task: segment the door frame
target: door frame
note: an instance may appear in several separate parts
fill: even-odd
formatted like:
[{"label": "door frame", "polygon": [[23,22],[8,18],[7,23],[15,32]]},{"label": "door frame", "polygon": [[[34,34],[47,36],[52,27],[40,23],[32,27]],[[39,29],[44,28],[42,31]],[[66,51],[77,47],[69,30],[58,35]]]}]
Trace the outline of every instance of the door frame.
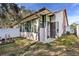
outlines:
[{"label": "door frame", "polygon": [[50,22],[50,38],[55,38],[56,34],[56,22]]}]

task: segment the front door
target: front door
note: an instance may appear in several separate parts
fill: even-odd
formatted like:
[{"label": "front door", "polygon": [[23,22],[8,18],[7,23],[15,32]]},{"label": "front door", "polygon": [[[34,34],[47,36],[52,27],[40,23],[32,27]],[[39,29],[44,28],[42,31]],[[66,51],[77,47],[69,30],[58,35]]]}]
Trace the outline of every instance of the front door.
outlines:
[{"label": "front door", "polygon": [[50,25],[50,38],[55,38],[56,32],[56,25],[55,27],[56,22],[51,22]]}]

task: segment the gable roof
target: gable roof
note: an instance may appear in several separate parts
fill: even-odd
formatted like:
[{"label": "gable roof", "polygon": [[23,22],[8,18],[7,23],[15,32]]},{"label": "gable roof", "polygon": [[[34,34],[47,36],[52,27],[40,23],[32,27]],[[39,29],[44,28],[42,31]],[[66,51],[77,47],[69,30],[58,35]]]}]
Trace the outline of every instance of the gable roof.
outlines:
[{"label": "gable roof", "polygon": [[27,16],[17,23],[12,26],[14,26],[22,22],[24,22],[24,20],[29,21],[27,20],[26,19],[32,16],[36,16],[39,17],[38,14],[42,15],[46,14],[51,15],[55,14],[54,13],[50,11],[46,8],[43,8]]},{"label": "gable roof", "polygon": [[66,9],[62,9],[62,10],[55,11],[54,13],[58,13],[63,11],[64,12],[66,17],[67,25],[69,25],[68,22],[67,13]]},{"label": "gable roof", "polygon": [[23,20],[34,15],[38,16],[38,14],[42,15],[47,14],[52,14],[50,15],[54,14],[48,10],[49,9],[43,8],[29,15],[24,18],[23,19]]},{"label": "gable roof", "polygon": [[[37,18],[40,16],[38,15],[45,15],[43,14],[54,15],[52,14],[57,13],[63,11],[65,12],[65,14],[67,21],[67,23],[68,25],[68,21],[66,9],[57,11],[56,12],[52,12],[50,11],[46,8],[41,8],[43,9],[40,9],[37,11],[27,16],[17,23],[12,26],[14,26],[20,23],[22,23],[26,21],[30,21],[25,19],[28,19],[32,17],[34,20],[34,17]],[[32,20],[31,18],[30,20]]]}]

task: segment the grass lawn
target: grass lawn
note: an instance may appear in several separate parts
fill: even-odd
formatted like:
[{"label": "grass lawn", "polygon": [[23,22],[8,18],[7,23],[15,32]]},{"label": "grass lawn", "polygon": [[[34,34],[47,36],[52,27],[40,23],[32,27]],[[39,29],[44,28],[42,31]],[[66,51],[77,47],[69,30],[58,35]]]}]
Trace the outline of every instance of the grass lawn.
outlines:
[{"label": "grass lawn", "polygon": [[0,55],[14,55],[18,56],[16,55],[23,56],[32,56],[30,55],[39,56],[53,56],[51,55],[55,56],[53,55],[58,56],[64,56],[62,55],[66,56],[64,55],[68,56],[66,55],[70,56],[75,55],[73,56],[77,55],[75,56],[79,55],[79,42],[78,38],[74,35],[65,35],[52,42],[48,43],[35,42],[31,40],[29,40],[17,38],[15,42],[14,43],[10,43],[5,45],[0,45]]},{"label": "grass lawn", "polygon": [[16,38],[15,42],[7,44],[1,45],[0,46],[0,55],[19,55],[25,52],[28,46],[34,42],[35,41],[28,40],[21,38],[23,39],[19,38]]}]

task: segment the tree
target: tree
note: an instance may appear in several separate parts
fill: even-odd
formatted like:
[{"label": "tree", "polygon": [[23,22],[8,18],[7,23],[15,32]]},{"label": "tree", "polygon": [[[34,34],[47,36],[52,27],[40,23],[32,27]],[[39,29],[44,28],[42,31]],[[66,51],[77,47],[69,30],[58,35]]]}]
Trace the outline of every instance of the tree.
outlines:
[{"label": "tree", "polygon": [[[4,3],[0,4],[0,15],[2,26],[8,25],[12,24],[10,23],[11,19],[16,20],[18,20],[16,19],[21,17],[18,15],[18,14],[20,10],[18,6],[16,4],[12,3],[11,4],[9,3]],[[17,16],[17,17],[16,18],[16,16]],[[9,22],[8,23],[8,21],[9,21]]]},{"label": "tree", "polygon": [[19,5],[12,3],[1,3],[0,6],[0,20],[1,18],[0,23],[2,24],[2,28],[3,26],[6,27],[8,26],[9,27],[13,26],[13,24],[20,22],[25,16],[31,13],[31,11],[30,10],[26,10],[24,6],[20,7],[17,6]]},{"label": "tree", "polygon": [[72,27],[70,28],[76,29],[77,24],[75,23],[74,23],[70,25]]}]

